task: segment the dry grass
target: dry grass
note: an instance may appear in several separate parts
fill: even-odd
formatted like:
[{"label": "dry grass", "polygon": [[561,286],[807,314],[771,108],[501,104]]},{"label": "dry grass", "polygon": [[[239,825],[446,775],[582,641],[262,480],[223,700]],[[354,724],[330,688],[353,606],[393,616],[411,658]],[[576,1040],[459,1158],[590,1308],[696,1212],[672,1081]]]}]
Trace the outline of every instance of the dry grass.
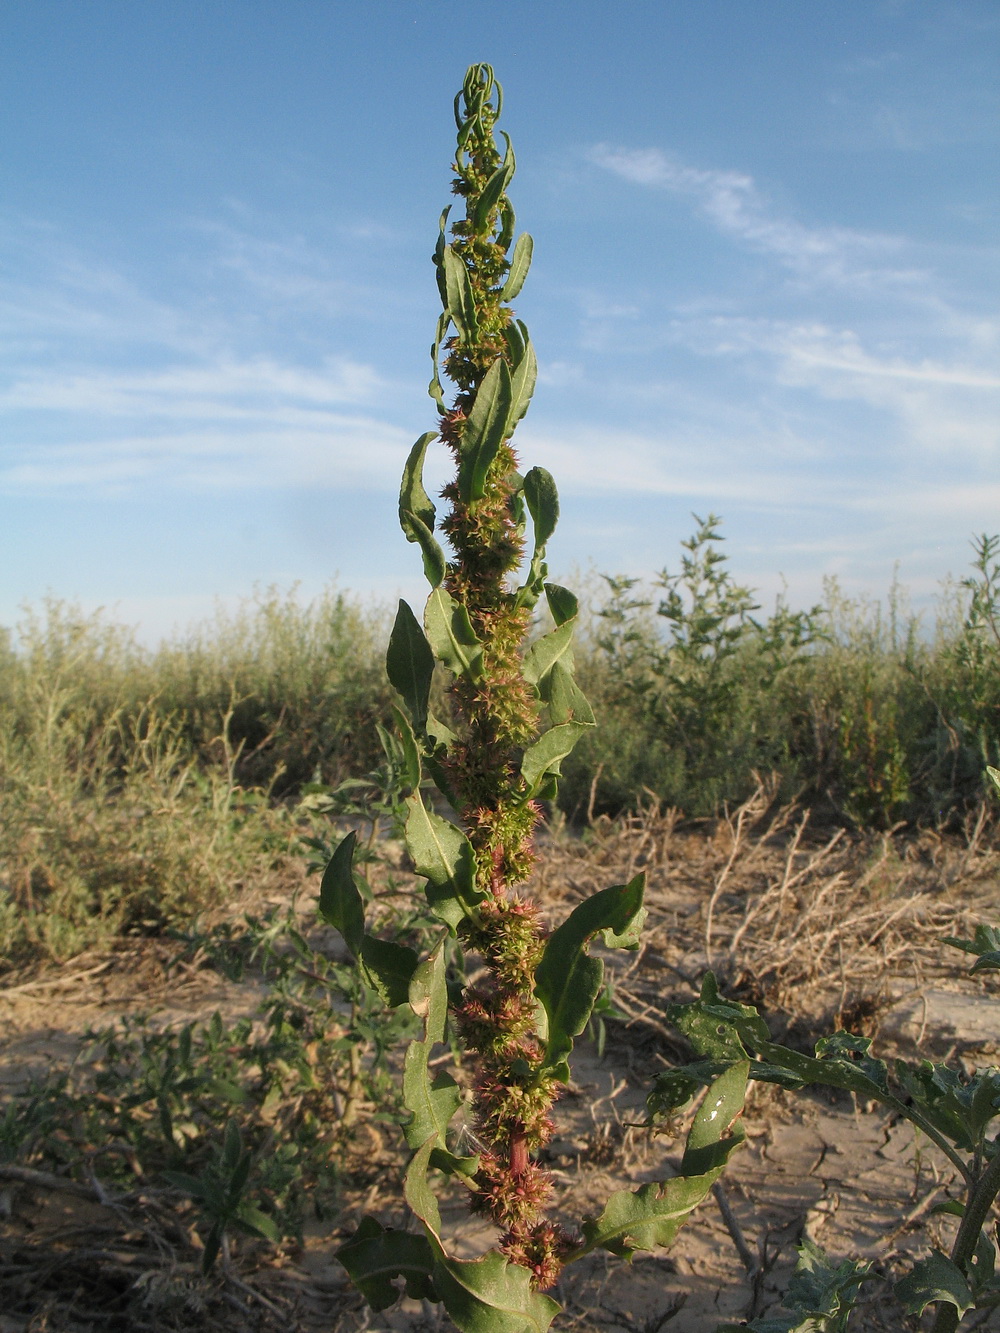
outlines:
[{"label": "dry grass", "polygon": [[[670,1146],[635,1128],[651,1075],[684,1052],[663,1019],[666,1005],[691,998],[706,965],[712,964],[729,995],[760,1005],[783,1038],[805,1044],[840,1023],[871,1032],[878,1026],[899,1049],[941,1050],[934,1024],[894,1024],[893,1015],[933,991],[991,998],[996,981],[965,981],[961,957],[939,947],[941,935],[969,935],[976,921],[994,914],[998,832],[982,817],[971,820],[961,838],[897,831],[874,835],[819,828],[797,807],[778,807],[764,785],[750,800],[721,819],[691,824],[656,806],[619,820],[594,819],[582,839],[558,828],[541,841],[533,887],[553,923],[582,896],[646,870],[650,913],[644,946],[637,955],[608,954],[616,1005],[627,1017],[614,1023],[605,1061],[584,1045],[575,1084],[560,1107],[560,1136],[549,1155],[564,1210],[577,1217],[609,1189],[653,1177],[670,1159]],[[340,1214],[308,1225],[302,1246],[240,1239],[213,1278],[201,1278],[195,1219],[138,1177],[130,1188],[106,1188],[101,1165],[114,1145],[94,1145],[89,1176],[25,1175],[0,1166],[0,1284],[7,1295],[1,1333],[81,1333],[98,1322],[109,1330],[287,1330],[417,1328],[426,1314],[409,1304],[374,1321],[331,1257],[338,1241],[367,1210],[398,1226],[401,1144],[392,1129],[364,1118],[344,1150]],[[8,1077],[58,1030],[67,1038],[95,1013],[159,1009],[173,1022],[206,1014],[224,991],[233,1005],[250,1003],[241,988],[190,962],[163,942],[131,942],[130,962],[103,953],[11,989],[3,1012],[17,1018],[18,1043],[3,1049]],[[708,1328],[719,1290],[729,1291],[736,1314],[744,1298],[743,1265],[719,1214],[709,1206],[684,1233],[671,1259],[648,1258],[620,1281],[602,1259],[566,1276],[566,1328]],[[792,1241],[829,1203],[808,1173],[769,1205],[768,1185],[778,1167],[766,1160],[776,1124],[787,1145],[830,1111],[770,1090],[750,1103],[746,1175],[735,1179],[734,1213],[768,1258],[758,1295],[767,1304],[785,1279]],[[902,1164],[882,1195],[897,1224],[892,1235],[855,1234],[856,1244],[892,1264],[901,1231],[916,1245],[928,1220],[923,1197],[942,1182],[919,1177],[896,1199],[910,1168]],[[410,878],[386,862],[375,873],[383,894],[410,887]],[[984,1041],[949,1033],[944,1042],[960,1055],[983,1054]],[[490,1242],[456,1221],[463,1243]],[[871,1210],[879,1192],[868,1180]]]}]

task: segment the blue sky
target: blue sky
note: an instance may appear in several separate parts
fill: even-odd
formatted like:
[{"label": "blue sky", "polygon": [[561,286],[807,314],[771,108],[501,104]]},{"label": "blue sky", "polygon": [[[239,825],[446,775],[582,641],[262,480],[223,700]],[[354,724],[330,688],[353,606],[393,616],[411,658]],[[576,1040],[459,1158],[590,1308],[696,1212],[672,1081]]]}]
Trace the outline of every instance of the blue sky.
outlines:
[{"label": "blue sky", "polygon": [[972,532],[1000,530],[1000,335],[997,140],[1000,135],[1000,11],[992,0],[753,0],[439,2],[435,0],[92,0],[9,0],[0,10],[0,337],[0,625],[49,592],[135,623],[148,640],[271,582],[315,592],[332,577],[366,595],[420,597],[419,562],[394,525],[399,470],[411,441],[435,422],[425,391],[438,302],[430,259],[439,211],[449,200],[453,96],[470,61],[490,60],[506,90],[504,120],[519,160],[511,198],[536,247],[532,272],[517,304],[539,353],[541,380],[517,441],[524,463],[549,466],[559,484],[564,516],[551,550],[552,566],[645,574],[674,563],[694,512],[721,512],[735,574],[770,597],[785,584],[793,605],[816,601],[829,574],[851,592],[885,593],[896,565],[919,606],[967,563]]}]

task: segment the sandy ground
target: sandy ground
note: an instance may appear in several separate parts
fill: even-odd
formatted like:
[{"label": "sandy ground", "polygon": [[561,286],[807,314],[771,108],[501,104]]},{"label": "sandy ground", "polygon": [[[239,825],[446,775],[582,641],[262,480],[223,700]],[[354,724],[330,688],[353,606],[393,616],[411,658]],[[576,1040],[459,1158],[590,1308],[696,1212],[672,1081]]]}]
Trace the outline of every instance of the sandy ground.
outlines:
[{"label": "sandy ground", "polygon": [[[709,958],[729,992],[768,1011],[776,1033],[803,1049],[842,1019],[878,1038],[879,1054],[946,1058],[972,1066],[1000,1063],[1000,990],[995,979],[966,978],[961,955],[936,945],[941,934],[970,934],[975,921],[1000,918],[996,857],[979,832],[962,840],[849,838],[830,830],[814,834],[795,814],[771,817],[765,808],[706,828],[685,831],[659,811],[626,825],[596,825],[586,839],[552,839],[542,847],[535,887],[554,921],[583,894],[647,870],[651,916],[641,954],[608,956],[623,1020],[610,1025],[603,1059],[587,1041],[579,1047],[572,1086],[558,1108],[559,1131],[547,1154],[562,1214],[575,1219],[600,1210],[609,1192],[669,1176],[678,1162],[679,1142],[638,1128],[651,1078],[683,1052],[662,1017],[666,1004],[687,998]],[[908,1257],[948,1243],[955,1222],[931,1209],[957,1191],[947,1162],[907,1124],[841,1095],[793,1095],[757,1085],[744,1118],[749,1137],[724,1178],[724,1200],[709,1199],[667,1253],[638,1256],[631,1265],[596,1255],[566,1272],[555,1294],[566,1307],[556,1328],[712,1333],[719,1321],[776,1310],[803,1234],[837,1257],[866,1257],[884,1277],[899,1276]],[[251,1012],[261,996],[256,983],[231,984],[204,968],[177,966],[169,945],[146,942],[9,985],[0,995],[0,1106],[28,1080],[74,1059],[84,1031],[140,1009],[165,1024]],[[337,1241],[366,1209],[395,1225],[405,1224],[397,1193],[401,1157],[387,1132],[373,1131],[360,1150],[368,1160],[340,1218],[312,1228],[303,1248],[276,1256],[262,1244],[247,1246],[225,1327],[309,1333],[448,1328],[437,1310],[409,1301],[375,1317],[350,1287],[333,1254]],[[207,1327],[197,1309],[198,1278],[187,1260],[157,1273],[129,1273],[128,1227],[116,1210],[91,1198],[25,1186],[0,1191],[0,1254],[11,1264],[27,1245],[49,1245],[53,1264],[113,1262],[148,1295],[149,1317],[170,1295],[191,1300],[191,1328]],[[102,1322],[60,1324],[57,1310],[9,1314],[0,1300],[0,1333],[58,1333]],[[445,1219],[457,1252],[473,1255],[490,1245],[490,1230],[447,1207]],[[878,1282],[857,1329],[917,1329],[892,1312]],[[967,1326],[1000,1330],[1000,1312],[989,1321]]]}]

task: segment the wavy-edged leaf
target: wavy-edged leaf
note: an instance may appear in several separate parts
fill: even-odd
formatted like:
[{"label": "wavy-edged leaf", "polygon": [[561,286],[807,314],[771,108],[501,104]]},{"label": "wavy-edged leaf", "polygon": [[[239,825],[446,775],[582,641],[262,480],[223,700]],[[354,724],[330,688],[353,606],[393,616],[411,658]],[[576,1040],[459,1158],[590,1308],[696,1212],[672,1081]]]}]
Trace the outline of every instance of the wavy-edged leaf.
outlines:
[{"label": "wavy-edged leaf", "polygon": [[970,975],[982,970],[1000,970],[1000,928],[979,924],[975,929],[973,941],[951,937],[945,937],[942,942],[977,956],[977,959],[970,971]]},{"label": "wavy-edged leaf", "polygon": [[513,301],[521,292],[530,267],[533,250],[533,239],[529,233],[521,233],[515,244],[506,280],[500,294],[502,301]]},{"label": "wavy-edged leaf", "polygon": [[[439,318],[434,341],[431,345],[430,352],[432,363],[432,376],[428,386],[428,393],[437,405],[442,414],[446,411],[446,407],[443,388],[440,377],[440,349],[447,335],[451,319],[446,309]],[[439,271],[439,284],[443,281],[443,274]],[[442,300],[446,302],[446,296],[442,294]]]},{"label": "wavy-edged leaf", "polygon": [[442,253],[441,262],[445,287],[445,302],[447,310],[465,342],[475,342],[478,338],[478,323],[474,297],[468,267],[451,245],[446,245]]},{"label": "wavy-edged leaf", "polygon": [[748,1061],[729,1070],[707,1090],[705,1101],[709,1107],[709,1116],[699,1132],[703,1139],[698,1149],[699,1158],[713,1163],[709,1169],[701,1174],[679,1176],[662,1182],[651,1182],[634,1192],[620,1191],[612,1194],[602,1214],[583,1223],[584,1244],[568,1258],[575,1259],[599,1247],[626,1258],[641,1250],[650,1250],[671,1243],[690,1214],[706,1197],[721,1173],[730,1154],[744,1139],[736,1123],[743,1106],[749,1067]]},{"label": "wavy-edged leaf", "polygon": [[364,933],[364,903],[353,868],[353,857],[357,834],[352,830],[339,844],[326,868],[322,879],[318,908],[319,915],[341,933],[364,978],[388,1005],[395,1007],[408,1000],[410,980],[417,965],[417,955],[411,948],[395,942],[380,940]]},{"label": "wavy-edged leaf", "polygon": [[546,583],[544,588],[550,613],[556,626],[560,626],[566,622],[575,618],[578,613],[579,605],[577,597],[569,590],[556,584]]},{"label": "wavy-edged leaf", "polygon": [[536,550],[544,547],[555,531],[559,515],[559,504],[557,488],[553,477],[546,469],[536,466],[530,469],[525,476],[523,485],[525,498],[534,526],[534,544]]},{"label": "wavy-edged leaf", "polygon": [[535,993],[543,1008],[547,1019],[547,1036],[542,1068],[552,1069],[556,1077],[567,1083],[569,1077],[568,1056],[573,1048],[574,1038],[585,1030],[603,983],[604,965],[602,960],[590,957],[587,951],[592,938],[600,933],[609,947],[638,948],[638,934],[646,914],[643,905],[645,876],[641,873],[627,884],[602,890],[577,906],[566,920],[549,938],[535,975]]},{"label": "wavy-edged leaf", "polygon": [[406,1294],[415,1299],[437,1299],[431,1279],[434,1263],[434,1254],[426,1236],[383,1227],[375,1218],[365,1217],[359,1225],[352,1238],[337,1251],[337,1256],[355,1285],[375,1311],[387,1309],[400,1298],[401,1293],[393,1284],[394,1278],[405,1278]]},{"label": "wavy-edged leaf", "polygon": [[545,1333],[561,1307],[552,1299],[531,1289],[531,1270],[511,1263],[495,1249],[475,1260],[454,1259],[447,1255],[440,1239],[441,1221],[437,1201],[427,1182],[427,1173],[432,1161],[434,1142],[432,1138],[415,1154],[406,1173],[404,1190],[408,1205],[421,1222],[435,1258],[432,1279],[436,1295],[461,1333]]},{"label": "wavy-edged leaf", "polygon": [[522,674],[527,682],[538,687],[557,661],[567,658],[571,667],[572,661],[572,643],[575,627],[575,618],[564,622],[535,642],[524,655],[522,666]]},{"label": "wavy-edged leaf", "polygon": [[536,742],[526,749],[522,758],[521,773],[532,796],[536,795],[540,785],[548,775],[559,776],[562,762],[571,752],[590,724],[579,722],[568,722],[561,725],[552,727]]},{"label": "wavy-edged leaf", "polygon": [[407,603],[400,600],[386,655],[386,669],[389,681],[406,703],[415,731],[422,734],[426,726],[429,694],[434,665],[434,655],[422,628]]},{"label": "wavy-edged leaf", "polygon": [[435,656],[454,674],[473,680],[478,678],[482,665],[482,647],[472,626],[466,607],[452,598],[444,588],[437,587],[432,592],[426,604],[424,619],[427,640]]},{"label": "wavy-edged leaf", "polygon": [[734,1144],[723,1135],[739,1129],[738,1138],[742,1138],[742,1128],[735,1125],[744,1107],[750,1066],[747,1060],[730,1067],[710,1084],[693,1120],[688,1136],[681,1165],[682,1175],[703,1175],[723,1167]]},{"label": "wavy-edged leaf", "polygon": [[415,735],[407,717],[396,705],[392,705],[392,713],[399,735],[399,741],[402,760],[400,775],[405,786],[411,790],[419,789],[422,778],[420,755]]},{"label": "wavy-edged leaf", "polygon": [[446,559],[442,549],[427,526],[414,514],[400,510],[400,519],[411,540],[418,542],[421,548],[422,561],[424,573],[432,589],[438,588],[444,580],[446,572]]},{"label": "wavy-edged leaf", "polygon": [[485,236],[489,230],[490,214],[496,209],[515,171],[515,160],[510,138],[502,131],[507,142],[504,160],[491,176],[479,195],[472,218],[472,227],[476,235]]},{"label": "wavy-edged leaf", "polygon": [[541,697],[548,706],[550,719],[554,727],[573,721],[586,727],[595,726],[596,722],[590,703],[562,661],[556,660],[543,680],[540,690]]},{"label": "wavy-edged leaf", "polygon": [[493,362],[480,384],[461,437],[458,485],[462,499],[467,503],[483,498],[489,468],[508,433],[512,399],[512,382],[510,370],[505,359],[501,357]]},{"label": "wavy-edged leaf", "polygon": [[[509,249],[514,236],[516,221],[515,213],[508,197],[504,196],[500,201],[501,229],[497,236],[497,245],[506,253]],[[501,299],[509,299],[504,295]]]},{"label": "wavy-edged leaf", "polygon": [[444,1039],[447,1004],[446,965],[442,940],[425,961],[419,964],[413,974],[409,989],[409,1002],[415,1013],[424,1019],[424,1040],[411,1042],[405,1055],[403,1079],[403,1103],[411,1117],[403,1127],[408,1145],[415,1151],[436,1134],[438,1147],[445,1150],[448,1124],[460,1106],[461,1094],[454,1079],[444,1072],[431,1079],[429,1064],[433,1047]]},{"label": "wavy-edged leaf", "polygon": [[448,205],[441,214],[439,221],[439,232],[433,256],[439,293],[446,316],[448,309],[448,297],[443,264],[444,253],[447,248],[446,223],[452,206]]},{"label": "wavy-edged leaf", "polygon": [[399,513],[401,526],[409,542],[418,540],[409,529],[409,518],[416,517],[432,532],[434,527],[436,509],[424,487],[422,477],[424,462],[428,446],[436,437],[436,433],[432,431],[423,434],[412,446],[404,466],[399,496]]},{"label": "wavy-edged leaf", "polygon": [[879,1277],[871,1271],[871,1264],[853,1260],[845,1260],[836,1265],[817,1245],[804,1238],[798,1248],[799,1258],[782,1302],[783,1306],[794,1313],[786,1316],[763,1316],[742,1324],[726,1323],[716,1328],[716,1333],[841,1333],[846,1333],[857,1299],[860,1286]]},{"label": "wavy-edged leaf", "polygon": [[505,435],[512,434],[519,421],[526,415],[537,381],[537,358],[525,325],[521,321],[517,321],[517,326],[521,334],[523,345],[523,350],[511,373],[511,399]]},{"label": "wavy-edged leaf", "polygon": [[318,906],[319,915],[329,924],[339,931],[352,954],[359,955],[364,929],[364,900],[356,882],[353,866],[353,858],[357,837],[356,832],[352,830],[340,842],[327,865],[322,878]]},{"label": "wavy-edged leaf", "polygon": [[408,813],[405,829],[406,844],[417,873],[427,879],[426,892],[431,911],[449,926],[452,935],[465,917],[471,914],[484,895],[475,887],[475,855],[471,843],[461,830],[425,807],[419,792],[414,792],[407,800]]},{"label": "wavy-edged leaf", "polygon": [[928,1305],[938,1302],[944,1302],[955,1306],[961,1317],[975,1304],[967,1279],[961,1270],[949,1257],[938,1251],[933,1251],[930,1255],[916,1263],[908,1275],[895,1284],[894,1291],[908,1313],[920,1315]]}]

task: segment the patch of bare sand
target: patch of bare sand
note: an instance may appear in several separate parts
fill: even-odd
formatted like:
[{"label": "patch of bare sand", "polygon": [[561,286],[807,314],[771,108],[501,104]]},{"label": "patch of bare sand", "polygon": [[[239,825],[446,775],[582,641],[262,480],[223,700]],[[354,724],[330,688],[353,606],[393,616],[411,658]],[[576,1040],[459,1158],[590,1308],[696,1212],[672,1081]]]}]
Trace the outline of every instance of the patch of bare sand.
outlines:
[{"label": "patch of bare sand", "polygon": [[[637,1128],[652,1077],[685,1052],[664,1017],[667,1005],[690,999],[703,969],[711,962],[727,992],[766,1011],[777,1036],[803,1048],[839,1023],[877,1036],[881,1054],[928,1055],[976,1064],[996,1063],[1000,990],[994,977],[965,978],[962,955],[939,947],[941,935],[970,935],[976,921],[995,917],[997,856],[981,826],[962,839],[815,832],[797,811],[771,812],[763,800],[714,824],[685,829],[670,812],[651,811],[630,821],[597,821],[584,838],[550,837],[540,844],[535,888],[554,923],[582,896],[646,870],[650,915],[643,950],[606,956],[623,1020],[611,1024],[603,1060],[584,1042],[574,1067],[574,1082],[558,1108],[559,1132],[547,1155],[567,1220],[598,1212],[609,1192],[661,1178],[677,1167],[678,1142]],[[711,1333],[720,1319],[776,1309],[803,1233],[837,1256],[864,1256],[887,1278],[898,1273],[907,1256],[947,1242],[953,1222],[932,1213],[933,1206],[956,1192],[949,1166],[904,1123],[850,1102],[757,1087],[744,1117],[749,1138],[723,1179],[728,1220],[716,1199],[705,1202],[668,1253],[638,1256],[631,1265],[595,1255],[565,1273],[556,1294],[566,1308],[558,1327]],[[398,1198],[402,1157],[379,1132],[369,1143],[361,1132],[354,1181],[340,1217],[309,1225],[303,1247],[276,1252],[257,1242],[240,1246],[234,1288],[209,1290],[198,1275],[193,1229],[171,1230],[149,1199],[107,1204],[26,1185],[14,1191],[0,1242],[0,1262],[15,1266],[47,1249],[54,1268],[98,1270],[125,1320],[104,1320],[108,1329],[170,1328],[356,1333],[369,1328],[413,1332],[444,1327],[438,1311],[407,1301],[375,1317],[350,1287],[332,1252],[366,1210],[397,1226],[407,1224]],[[75,1057],[84,1030],[140,1010],[164,1025],[207,1019],[217,1008],[228,1021],[254,1010],[261,992],[179,958],[177,949],[154,942],[83,960],[0,993],[0,1097]],[[444,1210],[458,1252],[475,1254],[490,1243],[491,1232],[456,1206]],[[62,1323],[55,1295],[50,1313],[0,1324],[0,1333],[76,1332],[93,1322]],[[875,1285],[860,1328],[901,1332],[902,1326]],[[137,1237],[146,1223],[164,1248],[157,1265]],[[748,1255],[758,1270],[751,1281],[744,1262]]]}]

